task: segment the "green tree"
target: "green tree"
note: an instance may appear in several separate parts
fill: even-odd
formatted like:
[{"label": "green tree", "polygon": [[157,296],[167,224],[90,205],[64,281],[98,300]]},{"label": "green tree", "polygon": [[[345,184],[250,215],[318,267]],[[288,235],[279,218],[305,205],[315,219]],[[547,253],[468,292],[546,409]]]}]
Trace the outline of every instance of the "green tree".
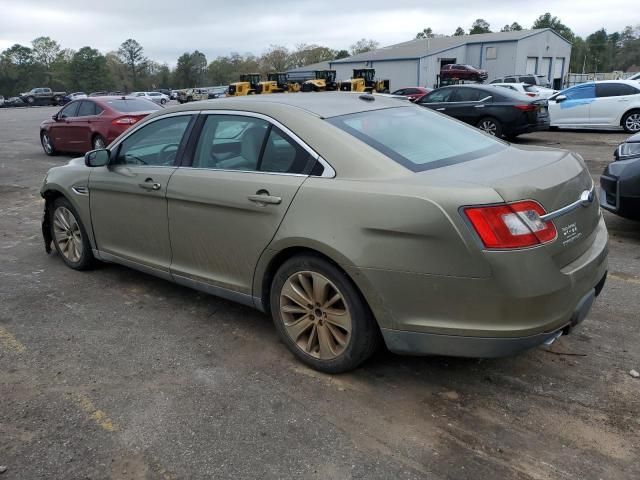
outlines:
[{"label": "green tree", "polygon": [[548,12],[536,18],[532,26],[532,29],[537,29],[550,28],[567,40],[572,42],[575,36],[571,29],[562,23],[562,21],[557,17],[553,16]]},{"label": "green tree", "polygon": [[501,32],[518,31],[524,30],[523,29],[523,28],[518,22],[514,22],[510,25],[505,25],[501,30]]},{"label": "green tree", "polygon": [[335,59],[335,52],[330,48],[314,44],[309,45],[307,44],[298,44],[290,57],[290,67],[295,68],[321,62],[329,61]]},{"label": "green tree", "polygon": [[52,67],[58,56],[61,50],[59,43],[49,37],[38,37],[32,41],[33,60],[41,65],[50,76]]},{"label": "green tree", "polygon": [[96,49],[86,46],[75,52],[70,63],[70,69],[72,85],[74,90],[83,91],[88,93],[94,91],[111,89],[113,85],[107,68],[106,58]]},{"label": "green tree", "polygon": [[138,88],[138,77],[140,72],[144,67],[146,60],[143,47],[134,39],[128,39],[119,46],[118,54],[122,62],[127,65],[131,74],[132,84],[132,88]]},{"label": "green tree", "polygon": [[432,31],[431,27],[426,27],[428,28],[423,29],[423,31],[417,33],[415,38],[418,39],[430,38],[434,38],[433,29]]},{"label": "green tree", "polygon": [[455,31],[453,35],[454,36],[463,36],[466,34],[463,28],[459,26]]},{"label": "green tree", "polygon": [[470,35],[487,33],[491,33],[490,24],[486,20],[479,18],[474,21],[470,30]]},{"label": "green tree", "polygon": [[289,51],[286,47],[278,45],[271,45],[267,51],[260,57],[260,62],[263,72],[281,72],[285,71],[289,68],[291,61],[291,55]]},{"label": "green tree", "polygon": [[379,42],[369,39],[362,38],[350,46],[350,54],[355,55],[363,53],[377,49],[379,46]]},{"label": "green tree", "polygon": [[186,52],[178,58],[175,74],[175,77],[180,85],[187,87],[203,86],[206,82],[207,64],[206,56],[197,50],[191,53]]},{"label": "green tree", "polygon": [[336,50],[334,57],[335,60],[340,59],[346,58],[350,56],[348,51],[344,49],[342,49],[337,51]]}]

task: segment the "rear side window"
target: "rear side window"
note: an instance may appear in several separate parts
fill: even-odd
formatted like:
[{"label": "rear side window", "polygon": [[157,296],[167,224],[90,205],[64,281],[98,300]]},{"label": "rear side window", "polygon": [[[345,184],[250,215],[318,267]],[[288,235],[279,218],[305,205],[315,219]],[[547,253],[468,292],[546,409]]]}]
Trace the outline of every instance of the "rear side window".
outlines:
[{"label": "rear side window", "polygon": [[640,90],[626,84],[610,83],[603,83],[599,84],[596,84],[596,97],[610,97],[630,95],[636,94],[640,93]]},{"label": "rear side window", "polygon": [[505,83],[517,83],[515,77],[505,77],[504,82]]},{"label": "rear side window", "polygon": [[410,170],[417,172],[472,160],[507,148],[503,143],[482,133],[478,130],[434,113],[427,109],[411,106],[370,111],[330,118],[327,121],[355,137]]},{"label": "rear side window", "polygon": [[479,101],[484,98],[491,96],[490,94],[481,90],[470,88],[458,88],[454,90],[453,98],[449,101],[458,102],[470,102]]},{"label": "rear side window", "polygon": [[524,76],[520,77],[520,81],[529,85],[534,85],[536,84],[536,80],[534,76],[530,75],[532,76]]},{"label": "rear side window", "polygon": [[88,116],[92,116],[96,114],[94,103],[89,101],[81,101],[76,116],[81,117]]},{"label": "rear side window", "polygon": [[145,99],[134,98],[132,99],[120,99],[106,100],[105,103],[114,110],[124,113],[139,112],[145,112],[159,110],[162,108],[153,102]]}]

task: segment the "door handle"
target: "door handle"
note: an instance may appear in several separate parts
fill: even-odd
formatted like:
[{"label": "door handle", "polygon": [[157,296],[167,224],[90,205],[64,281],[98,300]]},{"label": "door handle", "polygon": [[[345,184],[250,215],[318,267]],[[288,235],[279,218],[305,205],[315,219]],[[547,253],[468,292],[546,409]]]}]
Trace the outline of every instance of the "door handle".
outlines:
[{"label": "door handle", "polygon": [[144,183],[139,183],[138,186],[143,189],[148,190],[152,190],[156,191],[160,189],[162,184],[154,182],[152,178],[147,178]]},{"label": "door handle", "polygon": [[443,108],[438,108],[435,110],[439,111],[443,111],[447,109]]},{"label": "door handle", "polygon": [[268,204],[272,204],[276,205],[281,203],[282,199],[281,197],[269,195],[269,193],[265,191],[260,191],[253,195],[249,195],[248,198],[251,201],[256,203],[265,205]]},{"label": "door handle", "polygon": [[484,105],[475,105],[474,108],[483,108],[486,106]]}]

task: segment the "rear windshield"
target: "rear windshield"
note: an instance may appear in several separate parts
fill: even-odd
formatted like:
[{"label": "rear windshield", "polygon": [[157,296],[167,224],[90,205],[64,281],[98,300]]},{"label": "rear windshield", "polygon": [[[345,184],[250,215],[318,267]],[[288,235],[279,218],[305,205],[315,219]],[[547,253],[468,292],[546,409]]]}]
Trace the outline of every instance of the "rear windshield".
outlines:
[{"label": "rear windshield", "polygon": [[355,137],[407,168],[415,172],[422,171],[468,161],[505,149],[505,144],[473,128],[454,120],[435,113],[423,107],[411,106],[370,111],[330,118],[327,121]]},{"label": "rear windshield", "polygon": [[120,99],[104,100],[105,103],[111,108],[119,112],[127,113],[136,112],[145,112],[162,109],[163,108],[153,102],[145,99],[133,98],[131,99]]}]

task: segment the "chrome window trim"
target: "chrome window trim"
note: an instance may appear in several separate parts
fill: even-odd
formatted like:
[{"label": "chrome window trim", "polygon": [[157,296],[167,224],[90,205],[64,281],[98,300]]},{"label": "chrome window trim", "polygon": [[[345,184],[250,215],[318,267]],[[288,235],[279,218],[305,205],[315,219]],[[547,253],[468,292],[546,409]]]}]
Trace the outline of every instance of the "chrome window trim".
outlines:
[{"label": "chrome window trim", "polygon": [[[248,171],[251,173],[257,173],[279,175],[302,176],[312,176],[316,178],[335,178],[336,172],[330,164],[290,129],[275,119],[266,115],[260,113],[238,110],[206,110],[201,112],[202,115],[227,115],[244,116],[261,119],[275,126],[281,130],[296,142],[301,147],[323,166],[323,174],[318,176],[278,172]],[[205,170],[234,171],[241,172],[241,170],[213,169],[207,169]],[[197,169],[200,167],[194,167]]]}]

